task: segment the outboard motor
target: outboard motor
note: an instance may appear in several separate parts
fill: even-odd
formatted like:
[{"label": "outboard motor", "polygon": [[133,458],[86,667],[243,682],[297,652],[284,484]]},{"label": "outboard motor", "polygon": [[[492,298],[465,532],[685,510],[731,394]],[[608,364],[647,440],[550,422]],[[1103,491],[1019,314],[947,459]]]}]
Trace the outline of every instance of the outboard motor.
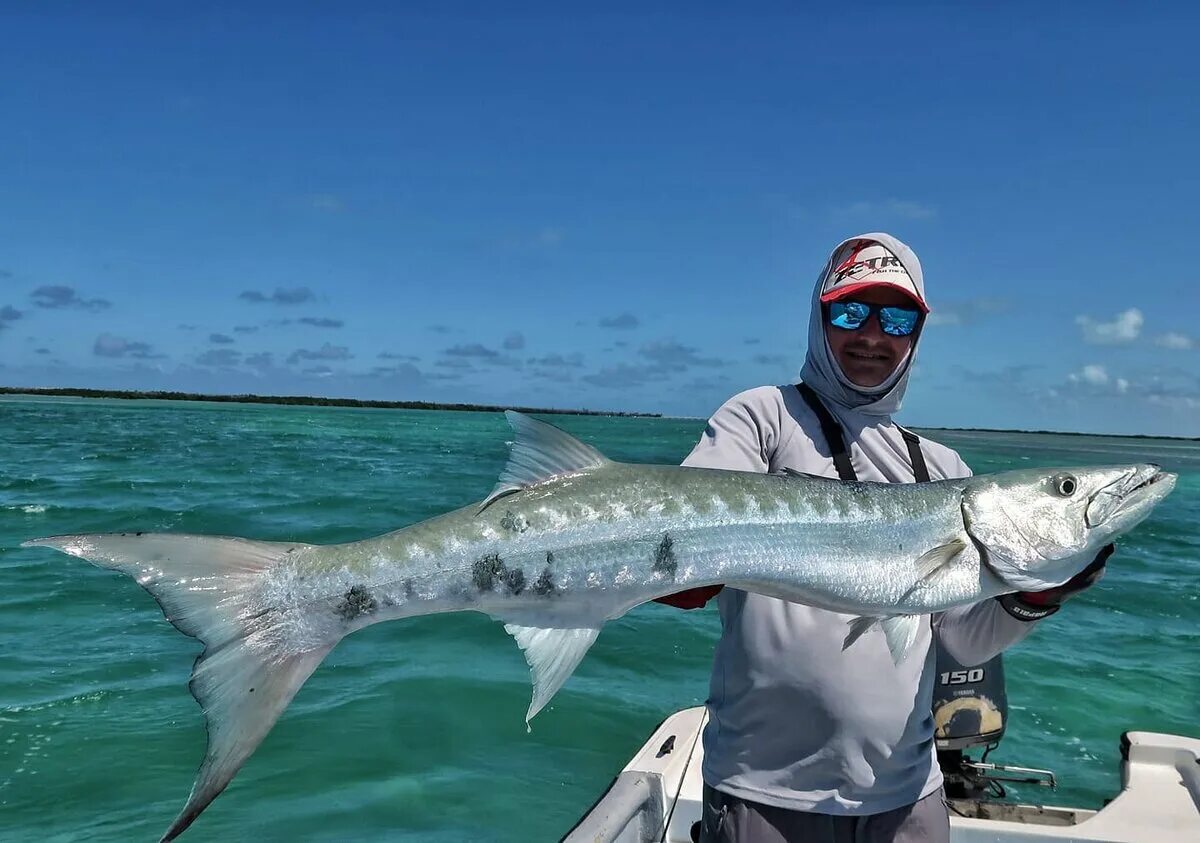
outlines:
[{"label": "outboard motor", "polygon": [[936,660],[937,668],[933,698],[933,713],[935,724],[935,741],[938,750],[960,750],[978,746],[986,747],[999,741],[1004,732],[1007,718],[1007,704],[1002,657],[998,655],[981,666],[964,666],[939,647]]},{"label": "outboard motor", "polygon": [[[982,665],[970,666],[960,664],[938,645],[936,655],[936,672],[932,710],[935,727],[934,735],[938,759],[945,781],[946,796],[950,799],[980,800],[989,796],[1004,797],[1003,781],[1056,786],[1052,771],[987,764],[986,757],[998,744],[1006,729],[1008,710],[1002,656],[998,655]],[[979,761],[972,760],[964,751],[980,747],[985,748]]]}]

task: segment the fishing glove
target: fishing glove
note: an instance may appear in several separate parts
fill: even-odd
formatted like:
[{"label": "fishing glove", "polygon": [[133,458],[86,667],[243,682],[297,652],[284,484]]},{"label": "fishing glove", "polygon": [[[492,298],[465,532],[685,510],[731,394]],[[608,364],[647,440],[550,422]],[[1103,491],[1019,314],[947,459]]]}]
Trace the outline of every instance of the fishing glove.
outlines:
[{"label": "fishing glove", "polygon": [[1107,559],[1111,556],[1115,549],[1115,545],[1109,544],[1102,548],[1095,559],[1086,568],[1062,585],[1044,591],[1034,592],[1020,592],[1003,595],[998,600],[1005,610],[1016,619],[1024,621],[1040,620],[1058,611],[1062,603],[1071,597],[1095,584],[1103,575]]},{"label": "fishing glove", "polygon": [[723,585],[708,586],[696,588],[657,598],[653,601],[682,609],[696,609],[701,608],[722,589]]}]

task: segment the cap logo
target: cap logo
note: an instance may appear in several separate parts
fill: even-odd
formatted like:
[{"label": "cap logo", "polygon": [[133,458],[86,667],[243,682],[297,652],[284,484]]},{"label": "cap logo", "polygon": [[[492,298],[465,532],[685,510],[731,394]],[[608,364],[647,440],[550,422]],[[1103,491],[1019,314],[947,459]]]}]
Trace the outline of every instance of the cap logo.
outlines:
[{"label": "cap logo", "polygon": [[892,255],[871,258],[861,261],[849,262],[856,255],[852,255],[848,260],[836,268],[834,282],[836,284],[847,278],[855,278],[860,275],[883,270],[893,267],[903,271],[898,258]]}]

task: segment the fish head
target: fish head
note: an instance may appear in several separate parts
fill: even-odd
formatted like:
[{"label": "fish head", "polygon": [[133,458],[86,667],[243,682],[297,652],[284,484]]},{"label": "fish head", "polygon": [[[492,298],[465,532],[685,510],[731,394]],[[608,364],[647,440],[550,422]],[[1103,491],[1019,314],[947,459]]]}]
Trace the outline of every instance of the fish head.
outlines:
[{"label": "fish head", "polygon": [[1103,547],[1144,520],[1155,506],[1174,488],[1176,476],[1152,464],[1101,467],[1021,470],[980,477],[971,481],[964,490],[962,501],[963,522],[989,568],[1006,584],[1019,591],[1038,591],[1061,585],[1087,566]]}]

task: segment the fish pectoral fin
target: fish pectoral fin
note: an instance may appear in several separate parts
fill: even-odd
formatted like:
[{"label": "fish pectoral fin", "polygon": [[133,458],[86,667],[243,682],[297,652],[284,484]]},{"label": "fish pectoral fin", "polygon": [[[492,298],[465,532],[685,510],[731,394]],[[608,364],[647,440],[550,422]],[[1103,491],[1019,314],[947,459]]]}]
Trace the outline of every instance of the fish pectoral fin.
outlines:
[{"label": "fish pectoral fin", "polygon": [[849,630],[844,640],[843,651],[850,646],[874,626],[878,624],[884,633],[894,663],[898,665],[904,659],[915,642],[919,627],[921,615],[901,615],[888,617],[876,617],[866,616],[854,618],[848,622]]},{"label": "fish pectoral fin", "polygon": [[508,461],[496,485],[480,506],[479,513],[500,497],[558,476],[601,466],[610,462],[603,454],[557,427],[513,410],[506,410],[505,415],[516,436],[512,444]]},{"label": "fish pectoral fin", "polygon": [[966,547],[966,542],[956,537],[948,542],[928,550],[916,560],[918,579],[918,585],[927,586],[935,584],[944,573],[949,570],[950,564]]},{"label": "fish pectoral fin", "polygon": [[596,639],[600,631],[599,627],[556,628],[533,627],[507,623],[504,629],[513,637],[522,650],[529,665],[533,687],[533,695],[526,717],[526,724],[545,706],[570,676]]}]

